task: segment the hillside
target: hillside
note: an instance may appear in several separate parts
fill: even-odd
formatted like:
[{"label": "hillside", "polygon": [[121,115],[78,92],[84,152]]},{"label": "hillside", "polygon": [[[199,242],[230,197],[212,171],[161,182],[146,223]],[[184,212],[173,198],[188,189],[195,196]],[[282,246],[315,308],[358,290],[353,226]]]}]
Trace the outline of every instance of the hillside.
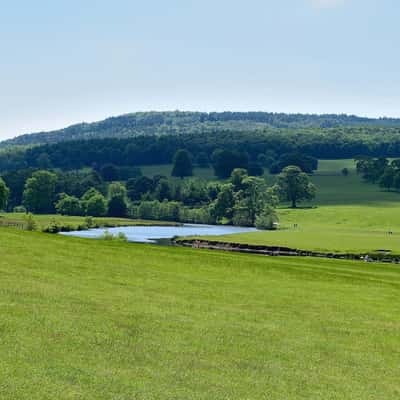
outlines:
[{"label": "hillside", "polygon": [[112,137],[117,138],[133,137],[143,135],[156,135],[196,133],[225,130],[261,130],[265,128],[283,128],[287,129],[310,128],[355,127],[359,126],[382,127],[400,127],[400,119],[381,118],[376,119],[345,115],[328,114],[324,115],[294,114],[258,112],[215,112],[209,113],[173,111],[169,112],[140,112],[109,118],[102,121],[91,123],[81,123],[59,130],[21,135],[15,138],[0,142],[0,148],[13,145],[30,145],[54,143],[64,141],[83,139]]}]

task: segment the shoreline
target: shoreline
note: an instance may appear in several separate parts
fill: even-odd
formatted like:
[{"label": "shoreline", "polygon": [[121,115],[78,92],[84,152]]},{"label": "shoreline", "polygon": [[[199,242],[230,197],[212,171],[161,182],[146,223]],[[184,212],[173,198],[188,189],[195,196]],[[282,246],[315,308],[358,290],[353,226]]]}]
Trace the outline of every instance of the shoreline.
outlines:
[{"label": "shoreline", "polygon": [[[174,241],[178,246],[189,247],[196,249],[202,249],[237,252],[251,254],[256,254],[266,256],[302,257],[311,257],[337,259],[361,261],[366,262],[400,263],[400,255],[392,254],[387,252],[345,253],[340,253],[315,251],[295,249],[282,246],[255,245],[238,243],[223,242],[214,240],[196,239],[178,239]],[[367,261],[364,257],[368,256]]]}]

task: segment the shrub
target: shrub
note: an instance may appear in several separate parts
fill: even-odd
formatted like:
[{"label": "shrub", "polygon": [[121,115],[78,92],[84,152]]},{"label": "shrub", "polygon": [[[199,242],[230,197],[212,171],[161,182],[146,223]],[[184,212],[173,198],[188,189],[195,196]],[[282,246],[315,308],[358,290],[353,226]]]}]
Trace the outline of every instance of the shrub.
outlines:
[{"label": "shrub", "polygon": [[262,212],[257,216],[256,217],[255,226],[259,229],[269,230],[273,230],[277,228],[278,218],[277,214],[275,210],[275,209],[270,206],[266,205],[268,206],[265,206]]},{"label": "shrub", "polygon": [[115,235],[111,233],[107,230],[105,230],[101,236],[100,238],[101,240],[114,241],[126,242],[128,241],[126,236],[125,233],[121,232]]},{"label": "shrub", "polygon": [[54,219],[52,219],[49,224],[49,225],[44,228],[43,231],[43,232],[50,233],[59,233],[62,229],[62,228],[58,222]]},{"label": "shrub", "polygon": [[87,228],[88,229],[93,228],[95,225],[93,218],[94,217],[88,216],[86,217],[85,218],[85,225]]},{"label": "shrub", "polygon": [[26,224],[25,229],[28,231],[36,231],[38,227],[37,223],[34,218],[34,216],[30,213],[24,217]]}]

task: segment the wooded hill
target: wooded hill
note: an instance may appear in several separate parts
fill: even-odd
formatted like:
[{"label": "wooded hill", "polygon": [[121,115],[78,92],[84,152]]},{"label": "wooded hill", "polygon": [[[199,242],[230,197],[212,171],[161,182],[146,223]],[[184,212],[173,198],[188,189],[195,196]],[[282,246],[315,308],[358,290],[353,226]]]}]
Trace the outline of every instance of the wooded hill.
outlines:
[{"label": "wooded hill", "polygon": [[191,134],[232,130],[233,131],[259,131],[272,128],[289,129],[313,128],[358,127],[400,127],[400,119],[388,118],[382,118],[376,119],[347,115],[327,114],[323,115],[307,114],[295,114],[256,112],[214,112],[210,113],[171,111],[169,112],[138,112],[110,118],[95,123],[81,123],[59,130],[21,135],[15,138],[0,142],[0,148],[16,145],[27,146],[41,144],[48,144],[72,140],[110,138],[127,138],[146,135]]}]

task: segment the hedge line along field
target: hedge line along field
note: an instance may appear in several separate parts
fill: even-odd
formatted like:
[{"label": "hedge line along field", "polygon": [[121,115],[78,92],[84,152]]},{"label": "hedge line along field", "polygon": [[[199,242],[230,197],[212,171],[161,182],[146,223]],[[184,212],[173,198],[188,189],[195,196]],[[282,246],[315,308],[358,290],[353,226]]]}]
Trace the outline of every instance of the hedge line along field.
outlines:
[{"label": "hedge line along field", "polygon": [[268,257],[201,250],[80,239],[0,227],[0,398],[20,400],[71,399],[316,399],[398,399],[400,395],[400,349],[400,270],[397,266],[322,259]]}]

